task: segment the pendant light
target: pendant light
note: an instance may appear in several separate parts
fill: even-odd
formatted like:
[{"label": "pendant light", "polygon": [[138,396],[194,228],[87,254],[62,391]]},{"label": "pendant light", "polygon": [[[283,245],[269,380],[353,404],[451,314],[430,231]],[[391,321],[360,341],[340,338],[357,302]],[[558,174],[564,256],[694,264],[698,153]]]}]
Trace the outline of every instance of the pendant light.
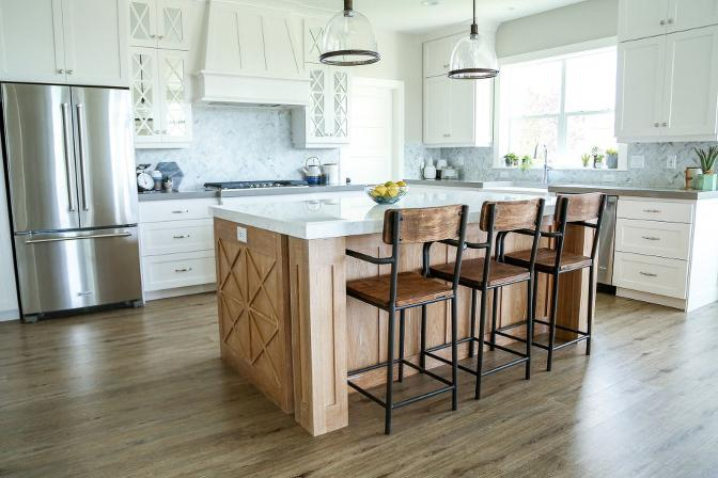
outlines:
[{"label": "pendant light", "polygon": [[366,65],[378,62],[380,58],[378,51],[376,38],[372,26],[367,17],[353,9],[353,0],[344,0],[344,10],[331,18],[324,30],[322,53],[319,58],[321,63],[339,66],[351,66]]},{"label": "pendant light", "polygon": [[471,28],[469,37],[465,37],[458,41],[453,50],[450,63],[451,67],[448,76],[453,79],[488,79],[496,77],[499,72],[498,65],[498,61],[495,54],[486,42],[481,40],[478,30],[476,19],[476,0],[473,0],[473,21]]}]

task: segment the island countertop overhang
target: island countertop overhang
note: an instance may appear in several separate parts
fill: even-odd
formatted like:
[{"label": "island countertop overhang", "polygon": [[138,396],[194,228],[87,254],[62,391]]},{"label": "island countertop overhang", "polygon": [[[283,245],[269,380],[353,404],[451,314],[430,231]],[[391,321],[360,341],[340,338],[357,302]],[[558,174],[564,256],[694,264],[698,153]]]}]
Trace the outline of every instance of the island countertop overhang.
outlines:
[{"label": "island countertop overhang", "polygon": [[326,193],[300,197],[276,197],[269,200],[265,198],[237,202],[231,205],[212,206],[211,210],[214,217],[235,223],[266,230],[305,240],[354,236],[379,233],[382,229],[385,210],[392,208],[409,208],[432,207],[459,204],[469,205],[469,223],[479,223],[482,205],[486,202],[523,200],[542,197],[547,201],[545,213],[549,215],[554,214],[555,198],[552,194],[528,194],[485,192],[473,190],[440,190],[429,188],[413,187],[404,199],[394,206],[380,206],[375,204],[362,192]]}]

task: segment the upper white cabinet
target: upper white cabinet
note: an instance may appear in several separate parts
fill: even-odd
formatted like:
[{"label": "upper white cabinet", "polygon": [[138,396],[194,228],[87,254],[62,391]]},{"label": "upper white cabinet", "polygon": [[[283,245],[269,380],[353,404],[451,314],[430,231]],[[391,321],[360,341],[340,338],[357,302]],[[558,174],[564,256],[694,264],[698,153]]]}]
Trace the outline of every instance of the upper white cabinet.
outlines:
[{"label": "upper white cabinet", "polygon": [[449,37],[427,42],[423,46],[423,54],[424,78],[439,76],[445,76],[449,73],[451,55],[455,44],[461,36],[452,36]]},{"label": "upper white cabinet", "polygon": [[718,27],[708,27],[623,43],[619,47],[618,89],[616,115],[616,133],[620,142],[643,141],[715,141],[718,137],[717,113],[718,109]]},{"label": "upper white cabinet", "polygon": [[127,33],[126,0],[36,0],[32,1],[0,0],[0,80],[9,81],[62,83],[82,85],[115,86],[127,86],[129,78],[127,64]]},{"label": "upper white cabinet", "polygon": [[133,103],[135,144],[137,148],[175,148],[188,146],[192,139],[192,129],[191,106],[187,92],[186,53],[180,51],[164,50],[149,48],[132,48],[131,57],[132,76],[131,89]]},{"label": "upper white cabinet", "polygon": [[463,34],[426,42],[423,46],[424,56],[424,108],[423,143],[429,147],[474,147],[491,146],[493,139],[493,118],[494,80],[469,81],[449,79],[448,74],[453,46]]},{"label": "upper white cabinet", "polygon": [[626,41],[693,29],[718,24],[718,0],[621,0],[619,7],[619,41]]},{"label": "upper white cabinet", "polygon": [[350,69],[323,65],[319,61],[323,31],[325,22],[314,19],[305,19],[303,24],[305,72],[309,80],[309,101],[307,106],[296,108],[292,111],[293,143],[297,148],[337,148],[349,144],[349,102],[351,82]]},{"label": "upper white cabinet", "polygon": [[129,4],[130,14],[130,38],[131,46],[152,47],[167,49],[189,50],[189,44],[187,32],[187,5],[185,0],[130,0]]}]

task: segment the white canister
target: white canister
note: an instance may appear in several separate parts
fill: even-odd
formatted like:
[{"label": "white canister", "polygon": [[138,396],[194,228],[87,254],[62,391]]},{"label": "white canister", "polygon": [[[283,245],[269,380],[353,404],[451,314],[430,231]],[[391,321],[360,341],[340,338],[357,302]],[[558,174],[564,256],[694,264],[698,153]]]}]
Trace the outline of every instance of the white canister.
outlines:
[{"label": "white canister", "polygon": [[431,159],[427,159],[425,163],[425,165],[423,169],[423,175],[424,179],[436,179],[437,171],[435,165],[434,167],[433,162]]},{"label": "white canister", "polygon": [[340,184],[339,169],[339,165],[336,163],[328,163],[323,165],[323,173],[326,178],[326,185],[336,186]]}]

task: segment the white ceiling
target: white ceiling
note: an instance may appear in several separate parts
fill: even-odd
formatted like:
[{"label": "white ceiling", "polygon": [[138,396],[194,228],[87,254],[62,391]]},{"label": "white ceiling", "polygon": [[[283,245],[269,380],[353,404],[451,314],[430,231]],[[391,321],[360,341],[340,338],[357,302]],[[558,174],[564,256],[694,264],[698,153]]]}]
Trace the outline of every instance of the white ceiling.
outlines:
[{"label": "white ceiling", "polygon": [[[437,5],[424,5],[421,0],[354,0],[354,9],[366,15],[378,29],[417,33],[470,20],[472,8],[472,0],[433,0]],[[496,25],[509,20],[534,14],[577,3],[584,0],[477,0],[477,17],[481,25]],[[308,6],[334,11],[342,10],[343,0],[294,0],[298,3]]]}]

